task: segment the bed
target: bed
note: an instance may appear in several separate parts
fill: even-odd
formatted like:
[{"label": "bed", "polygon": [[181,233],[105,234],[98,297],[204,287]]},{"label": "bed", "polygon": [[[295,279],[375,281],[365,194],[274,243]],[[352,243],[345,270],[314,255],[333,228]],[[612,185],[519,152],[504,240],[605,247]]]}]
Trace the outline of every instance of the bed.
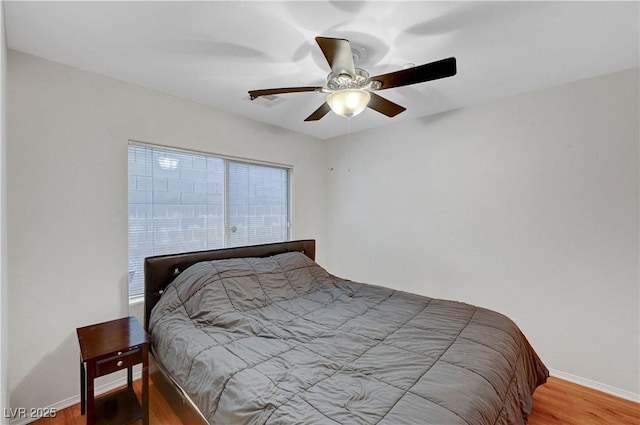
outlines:
[{"label": "bed", "polygon": [[458,302],[435,299],[377,286],[345,280],[330,274],[315,262],[315,240],[304,240],[272,244],[154,257],[145,260],[145,326],[153,338],[151,378],[186,424],[232,425],[253,424],[285,425],[300,424],[432,424],[503,425],[525,424],[532,407],[532,392],[547,379],[548,371],[517,326],[510,319],[494,311]]}]

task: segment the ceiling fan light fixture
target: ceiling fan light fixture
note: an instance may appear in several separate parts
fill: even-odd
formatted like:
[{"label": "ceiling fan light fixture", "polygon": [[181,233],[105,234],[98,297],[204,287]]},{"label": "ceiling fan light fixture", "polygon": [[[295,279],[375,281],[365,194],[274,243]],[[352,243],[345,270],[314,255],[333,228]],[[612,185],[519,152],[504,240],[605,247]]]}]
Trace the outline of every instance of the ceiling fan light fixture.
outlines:
[{"label": "ceiling fan light fixture", "polygon": [[361,113],[367,106],[370,100],[371,96],[368,91],[359,89],[345,89],[335,91],[329,94],[327,98],[327,103],[330,107],[332,111],[339,115],[346,117],[352,117]]}]

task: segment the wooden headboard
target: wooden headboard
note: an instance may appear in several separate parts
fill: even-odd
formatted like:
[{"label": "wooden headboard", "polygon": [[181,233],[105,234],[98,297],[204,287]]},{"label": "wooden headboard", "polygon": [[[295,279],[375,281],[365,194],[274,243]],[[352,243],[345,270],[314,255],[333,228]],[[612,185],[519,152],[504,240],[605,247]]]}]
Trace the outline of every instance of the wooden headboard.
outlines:
[{"label": "wooden headboard", "polygon": [[315,261],[315,240],[297,240],[293,241],[231,248],[149,257],[145,259],[144,264],[145,298],[144,296],[145,312],[144,327],[148,331],[149,318],[153,308],[159,300],[165,288],[174,280],[176,276],[189,267],[198,262],[233,258],[252,257],[267,257],[282,253],[298,251],[303,253],[308,257]]}]

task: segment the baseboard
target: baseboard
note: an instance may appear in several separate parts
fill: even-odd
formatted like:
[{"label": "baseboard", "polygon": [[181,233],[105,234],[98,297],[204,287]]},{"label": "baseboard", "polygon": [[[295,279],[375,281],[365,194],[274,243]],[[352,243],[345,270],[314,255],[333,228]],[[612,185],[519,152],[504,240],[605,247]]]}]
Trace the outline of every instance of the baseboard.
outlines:
[{"label": "baseboard", "polygon": [[561,371],[553,369],[550,369],[550,375],[568,381],[593,389],[618,397],[638,403],[640,403],[640,394],[638,394],[602,383]]},{"label": "baseboard", "polygon": [[[66,399],[48,406],[40,410],[49,411],[54,411],[58,412],[63,409],[67,408],[80,403],[80,393]],[[127,379],[125,375],[123,377],[95,388],[94,392],[96,396],[102,394],[123,386],[127,384]],[[9,425],[26,425],[40,418],[14,418],[9,423]],[[136,371],[134,368],[133,377],[134,380],[141,378],[141,370]]]}]

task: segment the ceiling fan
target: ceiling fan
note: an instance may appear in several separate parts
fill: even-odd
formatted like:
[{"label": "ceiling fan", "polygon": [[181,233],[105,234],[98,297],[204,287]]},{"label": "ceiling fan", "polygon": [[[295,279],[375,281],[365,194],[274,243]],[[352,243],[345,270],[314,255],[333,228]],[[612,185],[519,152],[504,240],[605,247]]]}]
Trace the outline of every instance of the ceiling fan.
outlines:
[{"label": "ceiling fan", "polygon": [[355,67],[354,58],[349,41],[345,39],[322,37],[315,37],[316,41],[323,53],[331,69],[326,86],[313,86],[252,90],[248,92],[252,101],[261,96],[301,92],[318,92],[329,93],[325,102],[304,121],[315,121],[319,120],[332,110],[337,114],[347,117],[355,116],[368,107],[392,118],[407,109],[373,92],[377,91],[420,83],[456,75],[456,59],[452,57],[426,64],[372,77],[365,70]]}]

